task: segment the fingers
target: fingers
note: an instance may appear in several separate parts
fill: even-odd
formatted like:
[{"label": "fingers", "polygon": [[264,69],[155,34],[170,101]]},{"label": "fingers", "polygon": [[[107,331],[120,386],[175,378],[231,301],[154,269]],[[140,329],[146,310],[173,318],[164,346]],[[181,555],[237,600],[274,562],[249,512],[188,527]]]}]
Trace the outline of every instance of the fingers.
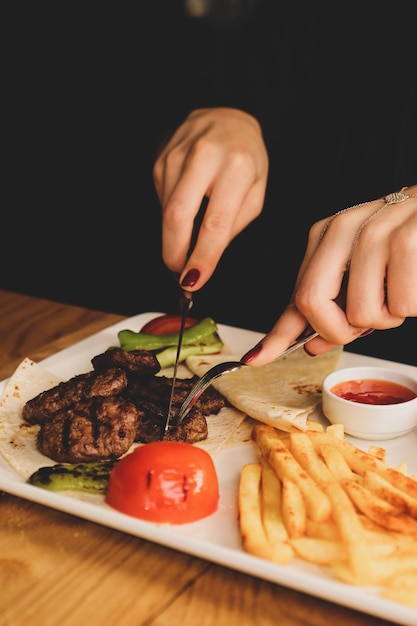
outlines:
[{"label": "fingers", "polygon": [[[411,196],[406,201],[390,204],[382,200],[364,204],[317,223],[312,226],[305,255],[298,274],[292,301],[262,342],[243,357],[244,362],[256,366],[264,364],[278,357],[301,333],[308,324],[320,335],[305,345],[309,354],[319,354],[334,345],[344,345],[375,329],[383,330],[400,326],[406,317],[417,315],[417,198]],[[346,288],[346,297],[341,309],[338,296],[342,286]],[[417,195],[417,189],[412,187],[409,194]]]},{"label": "fingers", "polygon": [[235,188],[234,192],[221,194],[222,180],[218,179],[216,183],[216,192],[209,200],[205,215],[199,230],[196,244],[183,269],[182,277],[186,275],[190,268],[198,268],[200,272],[199,288],[205,284],[214,271],[224,251],[229,244],[261,211],[263,205],[264,187],[259,185],[253,185],[246,195],[243,195],[246,190],[243,186]]},{"label": "fingers", "polygon": [[[194,112],[178,130],[162,152],[154,167],[155,186],[162,205],[162,247],[163,259],[168,268],[184,277],[191,269],[199,271],[199,278],[195,288],[200,288],[209,279],[225,249],[233,238],[262,212],[268,171],[268,159],[260,128],[255,119],[245,113],[231,109],[208,109]],[[194,221],[204,196],[209,200],[195,240],[195,245],[188,259],[193,232]]]},{"label": "fingers", "polygon": [[[332,343],[344,344],[353,340],[359,329],[373,328],[380,329],[394,328],[403,323],[405,316],[416,315],[416,283],[417,266],[415,262],[417,251],[417,199],[410,199],[405,202],[386,206],[383,200],[337,216],[330,224],[322,241],[307,260],[294,295],[294,301],[298,309],[321,336]],[[341,279],[346,268],[349,267],[349,278],[347,286],[345,314],[344,318],[333,305],[336,289],[340,289]]]},{"label": "fingers", "polygon": [[417,198],[391,206],[384,210],[385,215],[381,215],[362,233],[352,257],[351,268],[351,290],[356,296],[350,300],[350,307],[347,312],[350,320],[356,324],[369,324],[378,329],[393,328],[401,324],[405,318],[417,315]]}]

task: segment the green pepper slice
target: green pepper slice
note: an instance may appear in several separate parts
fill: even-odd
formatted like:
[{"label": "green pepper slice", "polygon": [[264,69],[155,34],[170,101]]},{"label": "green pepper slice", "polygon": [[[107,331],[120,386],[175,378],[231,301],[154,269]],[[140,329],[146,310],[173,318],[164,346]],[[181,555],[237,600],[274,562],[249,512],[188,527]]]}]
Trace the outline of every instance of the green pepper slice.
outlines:
[{"label": "green pepper slice", "polygon": [[[170,346],[178,346],[179,333],[175,333],[164,335],[153,335],[135,332],[130,330],[123,330],[118,332],[118,338],[122,349],[129,351],[142,349],[152,351],[161,350]],[[217,326],[214,320],[210,317],[206,317],[193,326],[184,330],[182,345],[188,345],[199,344],[218,331]]]}]

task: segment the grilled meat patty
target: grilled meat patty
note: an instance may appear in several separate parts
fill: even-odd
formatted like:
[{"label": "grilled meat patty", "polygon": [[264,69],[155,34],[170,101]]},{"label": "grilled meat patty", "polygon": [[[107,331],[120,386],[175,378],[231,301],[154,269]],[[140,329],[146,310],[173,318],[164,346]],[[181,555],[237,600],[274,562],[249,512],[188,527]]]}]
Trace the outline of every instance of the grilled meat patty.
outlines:
[{"label": "grilled meat patty", "polygon": [[146,350],[140,350],[126,351],[120,348],[114,348],[96,356],[91,360],[94,370],[100,371],[115,367],[119,367],[130,373],[140,375],[152,375],[158,373],[161,368],[159,362],[154,354]]},{"label": "grilled meat patty", "polygon": [[107,397],[117,395],[127,386],[128,380],[126,372],[120,368],[112,368],[98,373],[94,371],[78,375],[65,382],[60,383],[56,386],[39,394],[25,404],[23,410],[23,416],[24,420],[32,424],[40,424],[53,416],[59,411],[70,407],[89,398],[98,397]]},{"label": "grilled meat patty", "polygon": [[43,422],[38,434],[37,444],[40,452],[58,462],[65,462],[72,463],[110,459],[116,459],[127,451],[135,440],[137,430],[138,410],[132,402],[117,396],[98,397],[78,402],[69,408],[61,409],[51,418]]},{"label": "grilled meat patty", "polygon": [[[120,349],[112,349],[91,359],[94,369],[90,372],[78,375],[38,395],[26,403],[22,415],[27,422],[40,425],[37,442],[39,451],[58,462],[73,463],[117,458],[126,452],[135,441],[145,443],[164,439],[192,443],[206,439],[208,432],[206,415],[218,413],[225,404],[224,399],[212,386],[205,390],[179,427],[170,427],[165,434],[164,430],[172,382],[172,378],[154,375],[160,370],[159,362],[156,368],[154,355],[144,350],[126,352]],[[187,379],[177,379],[171,415],[175,414],[198,377]]]},{"label": "grilled meat patty", "polygon": [[[201,396],[178,427],[169,427],[168,432],[164,433],[168,407],[172,384],[172,378],[154,376],[145,382],[140,378],[131,379],[123,393],[124,397],[131,399],[138,409],[139,413],[137,441],[147,442],[158,441],[162,438],[193,443],[204,440],[208,434],[207,422],[205,416],[218,413],[225,405],[224,399],[213,387],[209,387]],[[197,377],[186,379],[177,379],[175,387],[171,410],[171,417],[175,415],[196,381]]]}]

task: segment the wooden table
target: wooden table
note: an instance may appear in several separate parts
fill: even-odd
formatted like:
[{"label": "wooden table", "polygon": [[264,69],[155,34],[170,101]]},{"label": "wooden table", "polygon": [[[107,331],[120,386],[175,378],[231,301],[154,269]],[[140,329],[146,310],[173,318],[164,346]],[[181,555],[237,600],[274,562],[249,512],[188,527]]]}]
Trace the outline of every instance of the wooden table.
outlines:
[{"label": "wooden table", "polygon": [[[145,625],[150,626],[245,626],[260,625],[301,626],[330,624],[334,626],[381,626],[391,623],[217,565],[19,498],[0,492],[0,626],[66,626],[84,624],[91,626]],[[124,318],[119,316],[20,295],[0,290],[0,381],[10,375],[18,363],[26,356],[38,361]]]}]

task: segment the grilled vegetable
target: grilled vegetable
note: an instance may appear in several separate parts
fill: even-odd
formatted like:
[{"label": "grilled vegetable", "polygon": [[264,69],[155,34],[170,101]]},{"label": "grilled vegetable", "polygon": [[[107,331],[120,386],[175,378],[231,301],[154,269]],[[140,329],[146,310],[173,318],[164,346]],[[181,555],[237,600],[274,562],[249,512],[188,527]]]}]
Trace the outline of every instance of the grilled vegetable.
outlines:
[{"label": "grilled vegetable", "polygon": [[[216,333],[207,338],[205,341],[197,345],[190,345],[186,346],[182,345],[179,359],[180,363],[190,356],[197,355],[219,353],[224,345]],[[169,347],[156,354],[157,359],[161,366],[162,369],[173,365],[175,361],[177,348],[175,347]]]},{"label": "grilled vegetable", "polygon": [[150,521],[175,524],[189,523],[211,515],[217,510],[219,502],[219,487],[217,473],[211,456],[203,449],[187,443],[160,441],[146,444],[137,448],[117,462],[110,475],[106,501],[112,507],[128,515]]},{"label": "grilled vegetable", "polygon": [[32,485],[53,491],[78,491],[95,494],[105,494],[107,490],[109,475],[116,461],[106,461],[108,460],[88,463],[64,464],[56,464],[48,467],[41,467],[28,478],[27,482]]},{"label": "grilled vegetable", "polygon": [[[179,332],[182,319],[182,315],[167,314],[163,314],[152,319],[148,322],[140,329],[140,333],[160,335],[164,335]],[[185,328],[188,328],[198,323],[197,319],[191,317],[187,317],[185,323]]]},{"label": "grilled vegetable", "polygon": [[[174,364],[179,337],[179,332],[164,334],[150,334],[128,330],[123,330],[118,333],[118,338],[122,349],[128,351],[142,349],[154,352],[162,368],[164,368]],[[185,329],[183,334],[182,347],[180,355],[180,362],[189,356],[194,355],[215,353],[221,351],[223,343],[217,332],[217,326],[214,320],[210,317],[206,317],[192,326]]]}]

